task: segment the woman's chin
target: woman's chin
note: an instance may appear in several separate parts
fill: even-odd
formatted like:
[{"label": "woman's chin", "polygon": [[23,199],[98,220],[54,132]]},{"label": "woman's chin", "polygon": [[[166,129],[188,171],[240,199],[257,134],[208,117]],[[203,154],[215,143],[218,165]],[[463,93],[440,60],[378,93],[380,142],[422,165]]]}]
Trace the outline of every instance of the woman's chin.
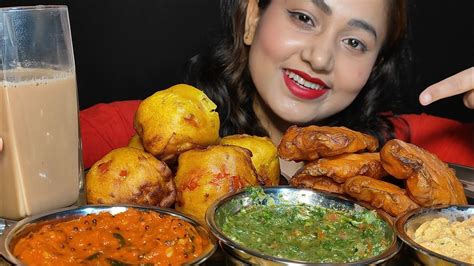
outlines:
[{"label": "woman's chin", "polygon": [[292,115],[288,113],[287,114],[280,116],[280,118],[288,123],[288,124],[302,126],[315,123],[316,122],[321,120],[314,116],[310,117],[302,117],[301,114],[296,114]]}]

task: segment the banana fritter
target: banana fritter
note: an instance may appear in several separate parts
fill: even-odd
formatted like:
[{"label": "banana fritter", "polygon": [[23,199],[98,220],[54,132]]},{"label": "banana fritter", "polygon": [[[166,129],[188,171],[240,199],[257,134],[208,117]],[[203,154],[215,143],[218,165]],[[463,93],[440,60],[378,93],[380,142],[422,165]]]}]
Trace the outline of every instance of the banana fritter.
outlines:
[{"label": "banana fritter", "polygon": [[406,188],[410,196],[415,202],[424,207],[427,207],[440,204],[467,204],[467,201],[462,184],[455,175],[455,171],[442,161],[435,155],[417,146],[397,139],[394,139],[387,142],[381,150],[380,155],[383,166],[391,175],[397,178],[406,180]]},{"label": "banana fritter", "polygon": [[293,126],[289,127],[283,136],[278,148],[279,156],[285,160],[302,161],[313,161],[321,157],[327,157],[339,155],[345,153],[351,153],[360,152],[366,150],[372,152],[376,151],[378,147],[378,141],[375,137],[368,135],[342,127],[338,127],[318,126],[312,125],[304,127]]},{"label": "banana fritter", "polygon": [[376,179],[380,179],[388,174],[383,168],[380,159],[379,153],[362,153],[360,154],[344,154],[332,157],[322,158],[312,162],[307,163],[304,167],[301,173],[313,176],[326,176],[331,178],[338,183],[344,183],[349,178],[358,175],[368,176]]},{"label": "banana fritter", "polygon": [[405,190],[393,184],[383,181],[364,176],[356,176],[354,177],[350,178],[343,184],[343,188],[346,193],[352,197],[358,200],[370,203],[374,207],[382,209],[391,215],[396,217],[409,210],[420,207],[410,199]]},{"label": "banana fritter", "polygon": [[298,174],[292,178],[289,182],[291,186],[297,187],[308,188],[312,189],[319,190],[340,194],[345,194],[341,184],[334,182],[331,178],[323,176],[313,176],[305,174]]}]

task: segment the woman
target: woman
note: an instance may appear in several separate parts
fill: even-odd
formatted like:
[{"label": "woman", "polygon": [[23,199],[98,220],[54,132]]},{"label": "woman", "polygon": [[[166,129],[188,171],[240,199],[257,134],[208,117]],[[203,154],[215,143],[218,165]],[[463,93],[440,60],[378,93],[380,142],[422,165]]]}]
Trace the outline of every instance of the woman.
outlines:
[{"label": "woman", "polygon": [[[221,135],[244,133],[258,135],[268,135],[276,145],[287,127],[294,124],[303,125],[312,124],[349,127],[378,137],[382,143],[393,137],[404,139],[432,151],[445,161],[469,165],[474,165],[474,141],[470,135],[474,129],[474,125],[464,125],[454,121],[423,115],[393,116],[390,111],[400,103],[397,99],[398,90],[406,85],[409,57],[409,52],[404,41],[406,24],[405,1],[385,0],[348,1],[328,0],[227,0],[221,2],[224,33],[216,48],[209,54],[193,57],[186,82],[201,89],[217,104],[221,122]],[[125,145],[134,131],[132,126],[133,114],[139,103],[138,101],[97,106],[81,112],[81,123],[86,167],[102,156],[110,149]],[[448,96],[437,94],[434,86],[421,95],[422,101],[426,95],[432,95],[432,100]],[[282,164],[282,171],[290,175],[297,166]],[[452,129],[449,133],[434,134],[445,128]]]}]

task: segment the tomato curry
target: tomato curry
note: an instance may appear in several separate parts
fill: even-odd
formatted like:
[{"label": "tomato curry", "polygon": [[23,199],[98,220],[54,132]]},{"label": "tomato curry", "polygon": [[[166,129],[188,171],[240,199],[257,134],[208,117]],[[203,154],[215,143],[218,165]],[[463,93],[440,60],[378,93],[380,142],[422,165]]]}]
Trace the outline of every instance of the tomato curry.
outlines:
[{"label": "tomato curry", "polygon": [[193,260],[202,254],[209,245],[208,239],[200,235],[194,226],[180,218],[151,211],[140,211],[133,208],[115,215],[105,212],[84,216],[77,219],[43,226],[38,231],[30,233],[18,241],[14,248],[14,255],[27,265],[75,265],[79,264],[86,265],[179,265]]}]

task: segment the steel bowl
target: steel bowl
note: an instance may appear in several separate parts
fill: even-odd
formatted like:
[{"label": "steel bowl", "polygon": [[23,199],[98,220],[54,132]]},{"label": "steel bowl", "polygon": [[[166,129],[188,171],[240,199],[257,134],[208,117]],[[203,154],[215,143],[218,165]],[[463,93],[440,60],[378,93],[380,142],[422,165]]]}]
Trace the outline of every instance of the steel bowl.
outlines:
[{"label": "steel bowl", "polygon": [[395,223],[395,228],[399,238],[409,247],[408,251],[409,255],[416,258],[425,265],[470,265],[466,263],[440,254],[432,251],[418,244],[409,236],[417,230],[420,225],[435,218],[444,217],[448,218],[451,221],[462,221],[470,217],[474,216],[474,205],[453,205],[449,206],[443,205],[445,206],[438,206],[430,208],[419,208],[408,212],[398,218]]},{"label": "steel bowl", "polygon": [[90,214],[97,214],[103,212],[108,212],[114,215],[125,211],[130,208],[137,209],[143,211],[152,211],[176,217],[181,219],[193,225],[203,237],[209,240],[209,245],[201,256],[188,263],[188,265],[193,265],[200,264],[207,260],[217,249],[217,241],[205,226],[201,225],[197,220],[174,210],[161,208],[132,205],[85,205],[85,206],[65,208],[25,218],[7,228],[0,237],[0,254],[4,256],[10,263],[17,265],[22,264],[12,253],[14,247],[17,241],[31,232],[38,230],[45,224],[54,224],[71,220]]},{"label": "steel bowl", "polygon": [[[267,255],[255,250],[249,249],[233,241],[222,232],[221,227],[224,221],[225,216],[237,213],[241,209],[254,204],[248,191],[245,190],[227,195],[214,202],[208,209],[206,213],[206,221],[211,231],[219,240],[221,247],[226,255],[228,256],[227,261],[234,265],[244,265],[248,264],[257,265],[325,265],[321,263],[311,263],[280,258]],[[287,204],[307,204],[341,210],[348,209],[353,210],[372,209],[371,207],[362,205],[354,201],[344,197],[328,193],[320,192],[308,189],[285,186],[263,187],[264,192],[275,200],[276,204],[284,203]],[[388,215],[376,210],[379,217],[384,220],[387,224],[386,234],[389,239],[390,244],[386,251],[374,257],[350,263],[346,263],[343,265],[359,265],[378,264],[386,261],[391,258],[400,251],[401,243],[397,238],[391,218]]]}]

